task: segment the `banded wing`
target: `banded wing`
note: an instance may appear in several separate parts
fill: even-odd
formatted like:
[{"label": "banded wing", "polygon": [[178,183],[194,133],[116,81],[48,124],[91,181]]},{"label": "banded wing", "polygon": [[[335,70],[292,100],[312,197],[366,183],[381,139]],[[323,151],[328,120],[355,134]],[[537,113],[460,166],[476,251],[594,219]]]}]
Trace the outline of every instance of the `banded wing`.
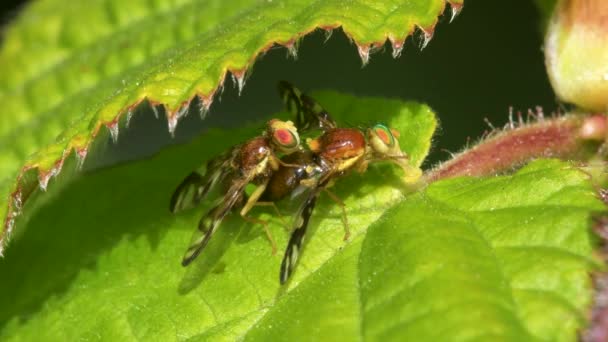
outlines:
[{"label": "banded wing", "polygon": [[280,283],[285,284],[294,271],[298,261],[299,256],[307,231],[310,219],[319,195],[323,188],[324,187],[319,186],[310,191],[307,197],[298,211],[295,220],[294,230],[292,232],[281,264],[280,275]]},{"label": "banded wing", "polygon": [[327,111],[312,98],[304,94],[298,89],[286,81],[280,81],[278,85],[279,94],[289,112],[290,111],[295,117],[295,124],[299,132],[303,132],[315,129],[320,129],[325,131],[336,127],[336,124]]},{"label": "banded wing", "polygon": [[253,177],[246,177],[246,178],[233,182],[223,198],[221,198],[220,202],[206,213],[199,222],[198,228],[193,235],[189,246],[182,260],[182,265],[187,266],[202,252],[221,223],[226,216],[231,210],[243,197],[246,185],[251,181]]},{"label": "banded wing", "polygon": [[279,95],[285,106],[288,111],[294,115],[295,119],[295,123],[298,130],[305,129],[304,125],[303,116],[303,104],[301,100],[302,92],[287,81],[279,81],[278,85],[278,89]]},{"label": "banded wing", "polygon": [[326,110],[312,98],[306,95],[302,95],[301,99],[304,109],[304,118],[306,125],[319,128],[325,131],[336,128],[337,127],[336,123]]},{"label": "banded wing", "polygon": [[226,176],[230,171],[232,150],[227,153],[222,154],[216,158],[209,161],[204,174],[195,171],[188,175],[178,186],[171,197],[170,204],[170,212],[175,213],[193,207],[200,203],[214,186]]}]

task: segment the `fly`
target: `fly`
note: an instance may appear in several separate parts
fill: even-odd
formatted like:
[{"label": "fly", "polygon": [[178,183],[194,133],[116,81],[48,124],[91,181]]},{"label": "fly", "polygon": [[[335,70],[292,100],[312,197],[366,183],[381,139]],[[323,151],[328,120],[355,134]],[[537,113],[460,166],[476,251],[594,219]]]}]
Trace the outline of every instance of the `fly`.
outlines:
[{"label": "fly", "polygon": [[[256,205],[260,196],[264,193],[272,174],[282,166],[290,167],[279,159],[279,154],[291,154],[301,149],[299,136],[296,128],[292,122],[273,119],[269,121],[263,134],[234,147],[225,153],[209,161],[204,174],[193,172],[185,178],[173,193],[170,203],[170,210],[174,213],[189,207],[199,204],[217,184],[223,185],[225,189],[224,194],[208,212],[200,219],[198,227],[182,260],[182,265],[187,266],[201,253],[228,213],[235,207],[241,207],[240,216],[250,222],[262,224],[274,251],[276,251],[276,245],[267,227],[267,222],[247,216],[248,212]],[[245,193],[245,189],[248,184],[253,184],[257,186],[250,196]]]},{"label": "fly", "polygon": [[421,176],[421,170],[410,165],[407,154],[401,150],[398,140],[399,132],[380,123],[364,129],[356,128],[339,128],[329,114],[315,101],[284,82],[280,86],[292,88],[282,92],[291,97],[290,102],[296,105],[296,122],[299,128],[318,128],[323,131],[320,136],[307,142],[310,152],[306,160],[301,157],[306,152],[300,152],[284,158],[300,158],[299,163],[306,163],[305,171],[298,176],[296,169],[290,170],[279,169],[270,179],[268,191],[277,188],[284,192],[296,191],[296,185],[286,182],[284,174],[291,174],[298,182],[298,186],[308,188],[308,192],[296,215],[294,225],[281,265],[280,281],[283,285],[294,271],[317,199],[321,192],[326,192],[342,209],[342,218],[345,230],[344,240],[348,239],[350,233],[345,206],[341,199],[329,190],[335,181],[353,170],[362,173],[366,171],[370,163],[385,160],[393,162],[404,169],[407,181],[414,182]]}]

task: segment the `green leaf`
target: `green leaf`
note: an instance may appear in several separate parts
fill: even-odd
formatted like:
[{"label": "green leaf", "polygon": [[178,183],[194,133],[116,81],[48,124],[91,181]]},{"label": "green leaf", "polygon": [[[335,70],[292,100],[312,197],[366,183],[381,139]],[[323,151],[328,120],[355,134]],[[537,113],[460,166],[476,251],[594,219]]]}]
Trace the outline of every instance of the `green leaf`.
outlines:
[{"label": "green leaf", "polygon": [[[587,308],[591,299],[589,272],[597,264],[592,255],[593,244],[587,224],[590,211],[603,208],[588,183],[586,175],[559,161],[538,161],[514,175],[483,180],[463,178],[443,181],[430,186],[426,192],[410,196],[387,212],[367,230],[366,236],[357,238],[305,279],[298,286],[276,302],[247,334],[251,340],[294,339],[305,337],[311,339],[420,340],[424,341],[505,340],[515,341],[534,340],[575,341],[578,329],[585,324]],[[321,237],[315,236],[309,245],[325,243]],[[310,247],[305,258],[311,258]],[[318,230],[326,229],[324,222]]]},{"label": "green leaf", "polygon": [[[331,200],[323,196],[314,215],[311,228],[315,237],[307,246],[293,281],[284,290],[279,287],[279,266],[282,255],[273,255],[261,227],[248,225],[236,215],[226,220],[207,248],[191,266],[182,269],[180,261],[200,217],[209,205],[174,216],[168,210],[169,197],[181,179],[207,159],[259,132],[261,126],[229,132],[211,131],[193,144],[171,148],[151,159],[90,173],[63,187],[52,187],[32,213],[25,230],[14,241],[0,265],[0,340],[47,339],[55,340],[90,339],[155,339],[159,340],[212,337],[232,339],[245,335],[278,305],[291,297],[293,292],[330,263],[341,258],[340,249],[348,250],[359,245],[369,224],[379,218],[388,207],[403,197],[400,171],[389,165],[378,165],[363,175],[353,174],[337,183],[336,192],[346,201],[353,237],[350,242],[344,242],[340,211]],[[377,120],[385,122],[403,133],[399,143],[418,167],[428,152],[436,123],[435,117],[426,105],[376,98],[359,98],[322,91],[314,96],[339,121],[363,122],[373,112]],[[258,207],[252,214],[271,219],[273,235],[281,249],[285,247],[289,235],[280,220]],[[283,203],[281,208],[288,216],[299,203]],[[67,161],[66,169],[76,163],[76,158]]]},{"label": "green leaf", "polygon": [[426,192],[407,199],[384,216],[382,222],[370,228],[359,258],[359,280],[364,326],[364,336],[378,339],[387,337],[428,336],[427,340],[437,340],[450,335],[455,340],[479,338],[486,340],[513,340],[536,339],[556,341],[575,341],[577,330],[585,323],[587,308],[591,301],[591,285],[588,272],[600,261],[593,258],[593,242],[588,229],[590,211],[604,209],[588,181],[587,175],[564,163],[553,160],[534,162],[514,175],[483,180],[469,179],[454,179],[435,184]]},{"label": "green leaf", "polygon": [[[382,46],[388,38],[398,53],[406,37],[418,26],[429,36],[446,4],[444,0],[391,1],[299,0],[279,1],[205,0],[135,0],[127,2],[114,0],[75,3],[53,0],[33,2],[7,30],[0,56],[0,99],[5,113],[0,122],[0,194],[5,202],[0,202],[0,217],[6,217],[0,240],[0,252],[24,203],[39,186],[45,188],[49,179],[61,171],[65,160],[74,154],[81,160],[87,156],[91,145],[100,132],[117,132],[120,120],[127,120],[136,106],[144,101],[165,107],[170,131],[174,130],[180,116],[185,114],[191,101],[197,96],[201,99],[201,111],[205,112],[211,105],[214,95],[231,73],[241,88],[245,73],[253,64],[257,56],[278,43],[292,49],[298,39],[318,28],[330,30],[340,27],[355,42],[365,62],[371,47]],[[455,8],[460,8],[463,0],[450,0]]]}]

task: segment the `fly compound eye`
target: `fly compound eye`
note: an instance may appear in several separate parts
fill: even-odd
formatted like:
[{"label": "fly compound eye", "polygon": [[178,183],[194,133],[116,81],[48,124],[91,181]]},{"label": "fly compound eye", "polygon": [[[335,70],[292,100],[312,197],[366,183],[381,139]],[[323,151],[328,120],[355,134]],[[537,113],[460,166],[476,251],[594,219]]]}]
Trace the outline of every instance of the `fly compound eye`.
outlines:
[{"label": "fly compound eye", "polygon": [[283,152],[289,153],[294,151],[298,149],[300,143],[299,136],[295,127],[291,121],[283,121],[274,119],[270,123],[270,131],[272,140],[275,145]]},{"label": "fly compound eye", "polygon": [[395,142],[395,139],[390,129],[384,125],[378,124],[368,130],[368,140],[370,145],[375,152],[379,154],[384,156],[388,155],[393,154],[395,148],[398,147]]},{"label": "fly compound eye", "polygon": [[388,147],[390,147],[394,146],[395,142],[395,140],[392,131],[387,127],[381,124],[378,124],[373,127],[373,131],[378,138],[383,143]]},{"label": "fly compound eye", "polygon": [[298,138],[290,130],[286,129],[279,129],[274,132],[273,137],[278,146],[289,149],[292,149],[297,147],[299,143]]}]

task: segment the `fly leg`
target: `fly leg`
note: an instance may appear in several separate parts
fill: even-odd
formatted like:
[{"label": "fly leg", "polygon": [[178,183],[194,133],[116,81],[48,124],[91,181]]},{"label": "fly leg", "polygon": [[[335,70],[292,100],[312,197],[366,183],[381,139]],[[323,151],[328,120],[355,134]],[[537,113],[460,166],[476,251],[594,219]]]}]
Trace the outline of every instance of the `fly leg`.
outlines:
[{"label": "fly leg", "polygon": [[256,224],[261,224],[268,239],[271,245],[272,249],[272,255],[276,255],[277,248],[276,243],[273,238],[268,227],[268,221],[263,220],[247,216],[248,212],[256,205],[265,205],[269,202],[258,202],[258,200],[265,190],[268,184],[268,180],[267,180],[256,188],[240,212],[241,217],[246,221]]},{"label": "fly leg", "polygon": [[344,238],[345,242],[349,238],[351,233],[350,232],[346,210],[346,206],[344,202],[335,194],[326,188],[323,190],[328,194],[330,198],[340,206],[342,211],[342,219],[344,227],[345,233]]},{"label": "fly leg", "polygon": [[303,166],[298,164],[287,163],[278,158],[277,159],[278,163],[282,166],[286,167],[299,168]]}]

